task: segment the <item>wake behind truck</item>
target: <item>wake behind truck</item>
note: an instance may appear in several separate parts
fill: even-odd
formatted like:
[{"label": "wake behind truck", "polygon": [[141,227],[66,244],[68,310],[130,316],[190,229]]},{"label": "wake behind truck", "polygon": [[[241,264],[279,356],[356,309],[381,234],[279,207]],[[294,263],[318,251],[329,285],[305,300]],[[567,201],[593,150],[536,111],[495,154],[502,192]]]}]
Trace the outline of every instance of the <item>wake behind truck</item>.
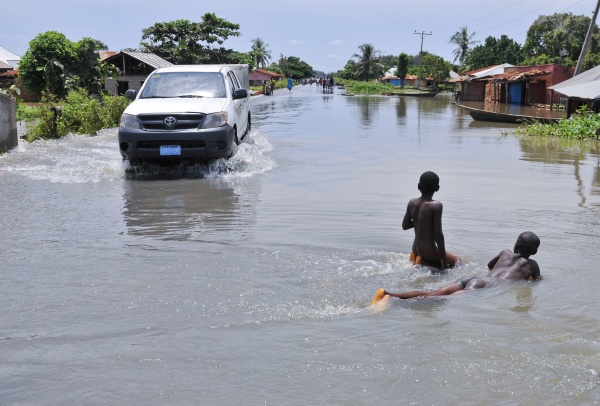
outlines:
[{"label": "wake behind truck", "polygon": [[186,161],[198,161],[203,162],[231,156],[234,148],[251,129],[250,98],[248,94],[248,65],[238,64],[234,65],[181,65],[156,69],[146,80],[139,91],[128,90],[125,95],[133,102],[124,110],[118,132],[119,149],[123,159],[129,161],[132,166],[140,165],[146,162],[171,163]]}]

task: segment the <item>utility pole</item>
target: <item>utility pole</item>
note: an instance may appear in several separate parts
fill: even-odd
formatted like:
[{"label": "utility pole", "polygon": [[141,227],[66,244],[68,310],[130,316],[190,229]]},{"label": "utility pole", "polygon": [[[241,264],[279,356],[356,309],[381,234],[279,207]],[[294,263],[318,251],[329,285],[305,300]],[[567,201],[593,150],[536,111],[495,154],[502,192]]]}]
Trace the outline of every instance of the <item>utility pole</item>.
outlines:
[{"label": "utility pole", "polygon": [[598,0],[592,19],[585,38],[584,44],[582,48],[574,74],[575,76],[581,73],[585,57],[591,46],[591,42],[595,24],[600,6],[600,0]]},{"label": "utility pole", "polygon": [[[432,34],[431,30],[429,33],[424,32],[424,31],[419,33],[415,30],[414,34],[419,35],[421,36],[421,40],[420,59],[420,66],[419,79],[418,84],[419,82],[419,88],[421,88],[422,77],[423,61],[423,41],[424,35],[432,35]],[[600,0],[598,0],[598,1],[600,5]]]}]

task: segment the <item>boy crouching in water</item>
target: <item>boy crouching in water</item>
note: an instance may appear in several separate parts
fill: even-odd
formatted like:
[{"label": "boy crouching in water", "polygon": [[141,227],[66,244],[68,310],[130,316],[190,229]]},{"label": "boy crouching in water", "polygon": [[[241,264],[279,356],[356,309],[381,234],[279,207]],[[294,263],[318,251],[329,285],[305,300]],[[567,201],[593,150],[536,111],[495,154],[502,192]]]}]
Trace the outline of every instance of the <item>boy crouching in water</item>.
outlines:
[{"label": "boy crouching in water", "polygon": [[439,177],[433,172],[429,171],[422,174],[419,181],[418,188],[422,195],[418,198],[414,198],[409,201],[402,225],[403,230],[414,228],[415,236],[412,248],[410,259],[412,263],[430,266],[441,270],[454,267],[459,259],[455,256],[446,252],[444,236],[442,230],[442,216],[443,206],[441,202],[433,200],[433,194],[439,190]]}]

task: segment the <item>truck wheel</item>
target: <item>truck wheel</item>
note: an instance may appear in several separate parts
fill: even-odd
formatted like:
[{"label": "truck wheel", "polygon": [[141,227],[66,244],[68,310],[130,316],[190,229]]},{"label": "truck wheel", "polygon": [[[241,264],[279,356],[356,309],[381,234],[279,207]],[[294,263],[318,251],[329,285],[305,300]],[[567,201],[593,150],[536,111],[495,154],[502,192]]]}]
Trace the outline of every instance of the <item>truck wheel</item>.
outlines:
[{"label": "truck wheel", "polygon": [[240,142],[237,135],[237,127],[234,127],[234,133],[233,138],[236,145],[239,145]]},{"label": "truck wheel", "polygon": [[251,130],[251,115],[249,112],[248,117],[247,126],[245,136],[249,134]]}]

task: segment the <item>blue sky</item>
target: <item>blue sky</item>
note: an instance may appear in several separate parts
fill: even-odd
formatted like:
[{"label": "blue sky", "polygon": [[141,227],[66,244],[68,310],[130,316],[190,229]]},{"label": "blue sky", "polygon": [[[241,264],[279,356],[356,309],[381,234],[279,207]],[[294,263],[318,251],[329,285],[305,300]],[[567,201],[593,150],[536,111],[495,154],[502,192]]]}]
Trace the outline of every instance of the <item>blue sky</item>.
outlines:
[{"label": "blue sky", "polygon": [[423,49],[452,61],[454,46],[449,43],[450,36],[464,26],[476,33],[475,39],[482,41],[489,35],[499,38],[503,33],[523,45],[528,27],[538,16],[565,12],[592,17],[597,0],[508,0],[500,1],[474,0],[433,1],[425,2],[398,0],[319,0],[290,1],[286,0],[214,0],[210,1],[176,0],[104,0],[100,2],[81,0],[25,0],[7,2],[1,8],[0,45],[21,56],[27,51],[28,42],[38,34],[52,30],[61,32],[73,42],[85,37],[92,37],[105,43],[114,51],[138,47],[143,29],[156,23],[184,19],[197,22],[204,13],[213,12],[220,17],[240,25],[241,36],[228,39],[223,46],[242,52],[250,51],[251,39],[259,37],[267,43],[273,59],[277,60],[281,53],[285,56],[297,56],[317,70],[329,72],[341,69],[363,43],[371,43],[384,54],[397,55],[402,52],[412,55],[419,53],[422,38],[414,32],[432,33],[424,36]]}]

